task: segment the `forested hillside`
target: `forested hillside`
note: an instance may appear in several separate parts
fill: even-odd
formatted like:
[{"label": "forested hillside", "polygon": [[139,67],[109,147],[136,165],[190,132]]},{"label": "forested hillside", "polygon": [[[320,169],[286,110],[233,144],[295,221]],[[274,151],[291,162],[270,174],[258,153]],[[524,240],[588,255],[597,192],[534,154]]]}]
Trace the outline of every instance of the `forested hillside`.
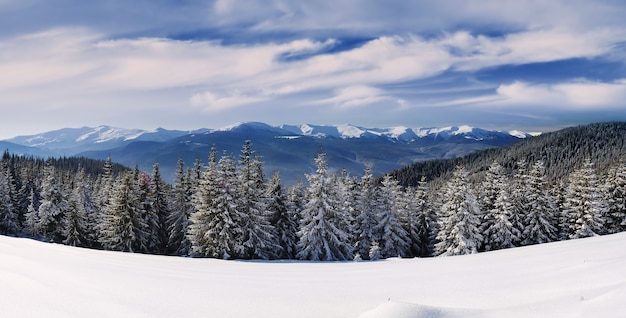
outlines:
[{"label": "forested hillside", "polygon": [[416,186],[423,176],[429,181],[444,176],[449,176],[457,165],[461,165],[471,173],[478,173],[486,171],[490,164],[495,161],[500,163],[507,173],[511,174],[522,161],[527,166],[539,160],[543,162],[546,169],[546,182],[552,184],[567,177],[575,168],[580,167],[585,159],[590,159],[595,165],[599,173],[606,173],[613,164],[623,159],[626,154],[626,122],[608,122],[567,128],[559,131],[543,134],[506,147],[494,148],[478,152],[459,158],[418,162],[390,173],[402,186]]},{"label": "forested hillside", "polygon": [[346,172],[334,173],[328,166],[325,153],[319,153],[314,161],[317,171],[306,175],[307,182],[284,189],[278,172],[268,179],[264,172],[264,165],[249,141],[245,142],[238,156],[213,146],[205,164],[198,159],[191,168],[179,160],[174,184],[165,184],[156,163],[151,173],[116,167],[110,158],[103,162],[67,158],[44,161],[5,154],[0,164],[0,234],[31,237],[46,241],[107,250],[228,259],[295,259],[324,261],[457,255],[626,231],[626,164],[622,159],[626,123],[606,123],[573,128],[545,135],[508,148],[483,152],[457,160],[433,162],[413,167],[411,177],[401,179],[412,186],[404,187],[390,174],[377,181],[368,165],[360,178]]}]

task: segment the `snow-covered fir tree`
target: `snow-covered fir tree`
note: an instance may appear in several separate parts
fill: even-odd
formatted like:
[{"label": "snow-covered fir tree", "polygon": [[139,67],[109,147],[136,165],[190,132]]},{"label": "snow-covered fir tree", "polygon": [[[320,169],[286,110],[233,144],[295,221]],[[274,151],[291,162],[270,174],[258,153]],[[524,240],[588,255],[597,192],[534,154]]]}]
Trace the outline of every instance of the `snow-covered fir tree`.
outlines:
[{"label": "snow-covered fir tree", "polygon": [[378,222],[378,213],[379,209],[377,205],[378,201],[378,188],[374,183],[374,178],[372,172],[372,166],[366,163],[364,172],[359,186],[357,189],[358,193],[355,202],[355,225],[354,229],[355,249],[355,258],[368,260],[372,245],[377,240],[374,229]]},{"label": "snow-covered fir tree", "polygon": [[350,235],[343,229],[347,228],[346,221],[346,216],[342,215],[337,203],[336,193],[332,183],[333,177],[328,175],[325,153],[321,153],[314,159],[317,169],[315,174],[307,175],[308,183],[306,200],[301,213],[301,225],[298,234],[299,240],[297,257],[304,260],[326,261],[349,260],[353,258],[353,248],[350,242]]},{"label": "snow-covered fir tree", "polygon": [[272,259],[277,257],[280,253],[281,248],[278,242],[278,238],[275,229],[270,222],[271,215],[267,208],[267,201],[263,168],[263,164],[259,157],[254,154],[251,141],[247,140],[244,144],[240,157],[238,175],[238,190],[236,194],[237,203],[240,214],[237,226],[241,229],[242,235],[243,253],[238,257],[249,259]]},{"label": "snow-covered fir tree", "polygon": [[14,202],[13,195],[15,192],[14,180],[9,165],[3,160],[0,166],[0,234],[7,235],[16,235],[20,233],[21,229],[19,222],[19,218],[18,211]]},{"label": "snow-covered fir tree", "polygon": [[28,206],[27,211],[25,215],[24,228],[23,230],[25,234],[34,237],[38,237],[40,234],[39,222],[38,207],[39,198],[37,197],[34,189],[31,189],[29,201],[30,202]]},{"label": "snow-covered fir tree", "polygon": [[378,216],[378,222],[373,229],[376,234],[376,241],[378,244],[379,252],[383,258],[407,256],[409,248],[409,240],[408,235],[400,221],[400,215],[406,213],[402,210],[401,195],[401,188],[396,181],[389,175],[385,175],[383,179],[377,205],[379,207]]},{"label": "snow-covered fir tree", "polygon": [[423,177],[416,188],[409,188],[404,194],[405,213],[401,221],[409,237],[410,253],[416,257],[427,257],[433,255],[435,238],[437,231],[436,227],[437,223],[436,215],[429,198],[428,187],[427,183]]},{"label": "snow-covered fir tree", "polygon": [[62,220],[68,208],[67,196],[64,190],[63,184],[57,179],[55,166],[53,165],[51,160],[47,160],[45,165],[42,186],[40,204],[38,210],[38,229],[43,239],[51,242],[55,242],[59,243],[63,241],[63,227]]},{"label": "snow-covered fir tree", "polygon": [[267,209],[271,216],[271,224],[275,229],[278,242],[281,248],[278,259],[295,259],[297,251],[297,241],[298,219],[293,210],[288,208],[288,200],[286,194],[283,190],[281,183],[280,173],[276,171],[271,178],[266,191],[267,203]]},{"label": "snow-covered fir tree", "polygon": [[68,200],[69,206],[67,211],[63,219],[64,229],[64,244],[74,246],[88,247],[92,246],[92,237],[89,235],[95,231],[95,224],[90,224],[89,215],[96,213],[96,208],[92,196],[92,188],[86,179],[84,169],[80,169],[74,179],[74,185]]},{"label": "snow-covered fir tree", "polygon": [[484,250],[488,251],[513,247],[515,242],[521,241],[521,232],[512,222],[514,210],[511,198],[510,184],[505,175],[502,166],[495,161],[490,167],[483,183],[483,188],[485,192],[482,205],[483,213],[483,240]]},{"label": "snow-covered fir tree", "polygon": [[600,183],[592,163],[590,159],[586,159],[581,167],[570,174],[569,183],[565,197],[565,211],[568,222],[568,238],[572,239],[599,235],[604,233],[604,228],[606,207],[600,187]]},{"label": "snow-covered fir tree", "polygon": [[[505,177],[503,167],[495,160],[486,171],[484,179],[481,184],[478,200],[482,212],[481,219],[481,224],[480,228],[482,233],[486,233],[495,223],[495,215],[489,212],[495,209],[495,203],[499,194]],[[483,242],[483,246],[488,246],[489,235],[485,235],[486,242]]]},{"label": "snow-covered fir tree", "polygon": [[[219,175],[217,157],[217,150],[214,144],[210,151],[208,163],[200,174],[197,183],[193,192],[192,200],[194,208],[189,217],[189,222],[186,235],[191,245],[190,255],[195,256],[217,257],[217,252],[215,249],[213,241],[215,234],[214,230],[209,234],[210,229],[209,227],[217,212],[215,205],[219,187],[218,180]],[[193,167],[197,168],[200,166],[196,165]]]},{"label": "snow-covered fir tree", "polygon": [[439,256],[447,256],[477,253],[483,238],[479,230],[480,220],[480,209],[469,183],[466,170],[460,166],[455,169],[451,179],[446,184],[442,190],[443,205],[439,208],[438,223],[439,232],[436,237],[435,254]]},{"label": "snow-covered fir tree", "polygon": [[332,184],[335,184],[335,196],[337,199],[337,208],[339,213],[342,217],[341,228],[348,236],[348,240],[353,247],[355,246],[357,228],[355,215],[356,215],[357,190],[358,188],[357,180],[351,177],[345,169],[339,174],[333,176]]},{"label": "snow-covered fir tree", "polygon": [[605,192],[607,206],[605,228],[607,233],[618,233],[626,230],[626,162],[622,161],[610,170],[607,179],[606,179]]},{"label": "snow-covered fir tree", "polygon": [[528,180],[526,196],[529,202],[524,220],[523,245],[537,244],[555,241],[558,239],[558,220],[557,211],[554,202],[547,187],[547,183],[545,179],[545,168],[542,161],[536,161],[533,165],[530,171]]},{"label": "snow-covered fir tree", "polygon": [[143,202],[141,200],[135,173],[131,172],[126,172],[116,186],[111,199],[105,210],[101,220],[100,231],[101,231],[100,242],[105,249],[111,250],[131,252],[139,252],[146,251],[147,224],[142,216],[145,214]]},{"label": "snow-covered fir tree", "polygon": [[170,208],[167,195],[167,187],[161,176],[158,163],[154,163],[151,178],[147,178],[148,184],[147,189],[148,193],[147,197],[149,204],[146,208],[151,213],[146,213],[147,223],[150,233],[147,245],[148,250],[152,253],[157,254],[166,254],[168,250],[169,235],[167,219],[170,214]]},{"label": "snow-covered fir tree", "polygon": [[[524,161],[517,161],[517,170],[515,173],[511,182],[511,200],[510,198],[512,211],[510,215],[510,220],[512,227],[521,233],[525,230],[524,221],[530,205],[528,194],[529,175],[527,171],[527,163]],[[521,234],[513,238],[513,245],[518,246],[522,245],[523,238]]]},{"label": "snow-covered fir tree", "polygon": [[244,254],[243,235],[240,225],[242,216],[236,199],[238,191],[238,184],[235,161],[232,155],[224,153],[218,162],[216,172],[214,184],[210,180],[212,171],[210,164],[205,173],[204,182],[209,187],[202,191],[207,194],[207,206],[201,205],[197,207],[197,213],[192,214],[190,221],[189,238],[192,243],[192,250],[195,254],[222,259],[231,259],[239,257]]},{"label": "snow-covered fir tree", "polygon": [[171,192],[171,206],[170,213],[167,218],[168,230],[169,234],[168,241],[168,253],[175,255],[186,255],[190,254],[191,244],[186,236],[190,216],[193,211],[193,198],[192,173],[190,168],[185,173],[184,161],[180,157],[177,162],[177,166],[175,174],[174,186]]}]

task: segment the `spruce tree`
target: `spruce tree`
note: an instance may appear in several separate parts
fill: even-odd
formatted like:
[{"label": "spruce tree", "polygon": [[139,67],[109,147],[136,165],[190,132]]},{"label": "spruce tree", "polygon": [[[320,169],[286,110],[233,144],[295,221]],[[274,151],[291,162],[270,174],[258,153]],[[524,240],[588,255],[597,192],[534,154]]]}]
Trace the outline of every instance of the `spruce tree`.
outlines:
[{"label": "spruce tree", "polygon": [[91,235],[95,227],[91,227],[89,221],[89,215],[96,212],[95,205],[92,199],[92,192],[87,182],[84,170],[81,168],[74,179],[74,186],[69,197],[69,207],[63,219],[64,229],[64,244],[72,246],[88,247],[92,245],[91,239]]},{"label": "spruce tree", "polygon": [[251,141],[247,140],[242,149],[239,163],[238,178],[236,198],[239,209],[240,215],[239,221],[237,225],[242,233],[242,242],[244,250],[240,257],[250,259],[269,259],[276,258],[281,252],[281,248],[279,244],[275,229],[270,222],[271,215],[267,212],[267,201],[264,176],[263,171],[263,164],[259,157],[254,154]]},{"label": "spruce tree", "polygon": [[423,177],[415,189],[408,188],[404,195],[406,203],[405,214],[401,221],[409,236],[410,246],[410,250],[413,256],[420,257],[427,257],[433,255],[435,238],[437,231],[437,220],[436,215],[429,198],[429,192],[427,183]]},{"label": "spruce tree", "polygon": [[283,259],[295,259],[297,251],[297,241],[298,219],[293,210],[289,209],[287,197],[282,188],[280,174],[277,170],[271,178],[266,191],[266,197],[268,198],[267,209],[271,216],[271,224],[275,229],[277,234],[278,242],[281,248],[278,258]]},{"label": "spruce tree", "polygon": [[401,201],[401,188],[396,181],[389,175],[385,175],[383,179],[377,206],[379,207],[378,216],[378,222],[374,228],[380,253],[383,258],[407,256],[409,248],[409,239],[407,234],[400,221],[400,215],[404,214]]},{"label": "spruce tree", "polygon": [[355,203],[355,227],[354,231],[355,239],[355,258],[368,260],[371,248],[376,239],[374,228],[378,222],[378,213],[379,209],[377,205],[379,189],[374,183],[371,164],[366,164],[364,173],[361,179],[361,182],[358,188],[358,194]]},{"label": "spruce tree", "polygon": [[332,181],[333,177],[328,175],[325,153],[320,153],[315,160],[317,169],[315,174],[307,175],[308,183],[306,200],[301,215],[301,225],[298,234],[299,240],[297,257],[304,260],[326,261],[349,260],[353,258],[353,249],[350,243],[350,235],[343,230],[347,227],[345,223],[346,218],[341,213],[337,206],[337,200]]},{"label": "spruce tree", "polygon": [[62,222],[64,215],[68,209],[68,203],[63,184],[57,179],[55,166],[53,164],[52,160],[47,160],[45,165],[42,186],[40,204],[38,210],[38,228],[44,240],[60,243],[63,241],[63,226]]},{"label": "spruce tree", "polygon": [[29,202],[30,202],[28,206],[27,211],[25,215],[24,228],[24,233],[34,238],[39,237],[41,232],[39,226],[38,204],[39,200],[37,197],[34,189],[31,189],[30,193]]},{"label": "spruce tree", "polygon": [[186,236],[190,214],[194,211],[192,199],[193,193],[193,189],[191,181],[191,169],[188,169],[186,174],[184,168],[184,161],[179,157],[177,164],[177,168],[175,174],[175,178],[171,196],[171,208],[170,213],[167,218],[168,230],[169,234],[168,241],[168,253],[175,255],[188,255],[190,252],[191,244]]},{"label": "spruce tree", "polygon": [[512,202],[511,186],[504,173],[503,169],[498,163],[494,162],[490,167],[486,176],[486,180],[482,183],[485,190],[482,207],[483,211],[483,242],[484,250],[488,251],[513,247],[515,243],[521,241],[521,231],[513,222],[514,215],[515,211]]},{"label": "spruce tree", "polygon": [[565,204],[565,211],[568,221],[568,238],[572,239],[577,238],[588,237],[603,234],[606,208],[600,188],[600,183],[592,163],[590,159],[586,159],[581,167],[570,174],[570,181],[566,191]]},{"label": "spruce tree", "polygon": [[557,211],[554,205],[554,200],[551,196],[547,188],[544,165],[542,161],[537,161],[532,167],[529,175],[526,195],[529,203],[527,213],[524,220],[523,245],[537,244],[555,241],[558,239],[558,222]]},{"label": "spruce tree", "polygon": [[438,225],[439,231],[436,237],[435,254],[439,256],[447,256],[477,253],[483,238],[479,230],[480,218],[481,213],[476,199],[471,188],[468,180],[467,171],[459,165],[455,170],[452,177],[446,184],[443,189],[442,198],[444,203],[439,210],[438,221]]},{"label": "spruce tree", "polygon": [[616,167],[613,167],[610,171],[606,183],[606,199],[607,207],[605,228],[607,233],[616,233],[626,230],[626,162],[621,161]]},{"label": "spruce tree", "polygon": [[13,178],[8,164],[3,160],[0,166],[0,234],[7,235],[15,235],[19,234],[21,230],[19,222],[19,217],[14,200],[11,194],[15,193]]},{"label": "spruce tree", "polygon": [[141,200],[136,177],[133,172],[126,172],[115,188],[113,195],[102,217],[100,242],[105,249],[111,250],[131,252],[139,252],[146,251],[147,224],[142,216],[144,215],[144,206]]}]

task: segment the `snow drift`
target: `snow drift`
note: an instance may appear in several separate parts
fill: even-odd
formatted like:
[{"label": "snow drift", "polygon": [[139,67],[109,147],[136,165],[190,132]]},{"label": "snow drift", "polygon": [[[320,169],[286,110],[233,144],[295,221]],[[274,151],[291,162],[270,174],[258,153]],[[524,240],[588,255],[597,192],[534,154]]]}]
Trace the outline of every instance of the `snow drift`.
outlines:
[{"label": "snow drift", "polygon": [[33,240],[0,236],[1,314],[7,317],[326,317],[611,317],[625,313],[626,301],[626,233],[614,235],[567,241],[465,256],[445,257],[426,259],[394,259],[372,262],[341,262],[337,263],[233,261],[156,256],[91,250],[38,242]]}]

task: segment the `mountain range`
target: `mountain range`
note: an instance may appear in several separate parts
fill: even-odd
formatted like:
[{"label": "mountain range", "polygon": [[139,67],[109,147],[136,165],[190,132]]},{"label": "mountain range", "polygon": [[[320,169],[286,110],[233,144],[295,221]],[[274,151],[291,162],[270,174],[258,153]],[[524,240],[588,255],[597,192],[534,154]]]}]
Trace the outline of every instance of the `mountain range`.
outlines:
[{"label": "mountain range", "polygon": [[313,125],[309,124],[272,126],[257,122],[243,122],[218,129],[200,129],[189,131],[158,129],[152,131],[104,126],[61,129],[28,136],[20,136],[0,141],[0,147],[12,153],[42,157],[53,156],[80,156],[97,159],[105,159],[110,156],[115,162],[149,171],[154,163],[158,162],[163,176],[171,182],[178,158],[182,158],[189,167],[196,158],[206,160],[212,146],[216,146],[220,152],[238,154],[245,140],[250,140],[256,153],[262,156],[267,174],[280,170],[284,182],[288,184],[304,179],[304,174],[314,171],[313,159],[320,150],[326,152],[330,168],[345,169],[353,175],[361,175],[366,161],[373,164],[374,173],[382,174],[418,161],[457,157],[480,150],[513,144],[533,135],[519,131],[495,131],[465,126],[455,126],[439,128],[410,128],[401,126],[386,128],[366,128],[353,125]]}]

